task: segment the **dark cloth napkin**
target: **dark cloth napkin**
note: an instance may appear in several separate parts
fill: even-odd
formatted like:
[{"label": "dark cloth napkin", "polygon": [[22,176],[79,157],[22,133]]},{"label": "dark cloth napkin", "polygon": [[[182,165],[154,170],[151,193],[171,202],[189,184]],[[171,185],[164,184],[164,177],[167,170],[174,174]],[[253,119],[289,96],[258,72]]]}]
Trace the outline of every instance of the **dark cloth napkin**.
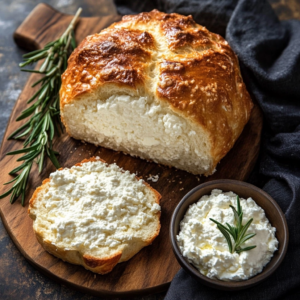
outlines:
[{"label": "dark cloth napkin", "polygon": [[262,188],[276,200],[285,214],[290,232],[290,239],[288,251],[283,262],[273,275],[259,285],[247,290],[235,292],[225,292],[206,287],[195,280],[183,270],[180,270],[173,280],[166,297],[167,300],[186,299],[229,299],[233,300],[256,299],[300,299],[300,21],[293,20],[280,22],[268,2],[263,0],[150,0],[137,1],[115,0],[119,14],[130,14],[157,9],[168,13],[175,12],[186,15],[191,14],[197,23],[207,27],[211,31],[220,34],[225,37],[239,58],[242,74],[248,90],[252,96],[257,100],[264,114],[264,126],[259,161],[248,181]]}]

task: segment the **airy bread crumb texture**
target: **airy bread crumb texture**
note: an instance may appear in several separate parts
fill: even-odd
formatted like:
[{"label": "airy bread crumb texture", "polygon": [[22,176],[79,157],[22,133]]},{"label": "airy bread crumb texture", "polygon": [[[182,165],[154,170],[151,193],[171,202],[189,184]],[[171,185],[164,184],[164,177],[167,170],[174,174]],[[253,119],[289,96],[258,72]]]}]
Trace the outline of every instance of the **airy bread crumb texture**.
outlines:
[{"label": "airy bread crumb texture", "polygon": [[128,171],[124,171],[115,164],[109,165],[96,157],[76,165],[69,169],[61,169],[51,174],[49,179],[45,180],[42,186],[36,190],[30,201],[29,212],[30,217],[34,220],[33,227],[38,240],[48,252],[70,263],[82,265],[87,269],[100,274],[104,274],[110,272],[116,264],[128,260],[144,247],[150,244],[158,236],[160,229],[160,194],[143,181],[139,179]]},{"label": "airy bread crumb texture", "polygon": [[113,24],[99,33],[87,37],[75,50],[69,58],[68,67],[62,77],[62,85],[60,93],[61,114],[63,122],[69,135],[77,139],[89,142],[146,159],[185,170],[192,173],[209,175],[213,173],[217,164],[233,146],[250,117],[253,105],[240,73],[238,59],[226,41],[220,36],[195,23],[191,16],[184,16],[177,14],[166,14],[155,10],[151,12],[122,17],[122,21]]},{"label": "airy bread crumb texture", "polygon": [[68,127],[74,138],[120,151],[136,156],[181,169],[197,174],[199,173],[204,174],[211,172],[213,161],[210,156],[209,149],[210,142],[207,133],[200,127],[194,126],[187,120],[173,113],[166,107],[160,103],[156,103],[147,96],[142,97],[126,95],[114,95],[103,101],[99,100],[100,97],[90,95],[86,99],[84,96],[81,100],[69,105],[63,116],[68,117]]}]

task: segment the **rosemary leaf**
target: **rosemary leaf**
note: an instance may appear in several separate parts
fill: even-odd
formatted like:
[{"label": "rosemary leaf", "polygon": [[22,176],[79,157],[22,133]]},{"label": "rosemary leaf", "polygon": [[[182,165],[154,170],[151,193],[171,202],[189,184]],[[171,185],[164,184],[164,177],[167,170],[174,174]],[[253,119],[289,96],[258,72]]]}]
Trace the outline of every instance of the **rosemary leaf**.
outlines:
[{"label": "rosemary leaf", "polygon": [[241,241],[240,240],[240,244],[242,244],[251,238],[255,236],[255,233],[251,233],[246,235],[245,235]]},{"label": "rosemary leaf", "polygon": [[238,249],[240,250],[236,250],[236,251],[238,254],[244,251],[248,251],[252,249],[256,248],[256,246],[249,246],[249,247]]},{"label": "rosemary leaf", "polygon": [[234,228],[234,226],[233,228],[230,224],[226,223],[226,224],[229,229],[229,231],[235,241],[237,237],[236,235],[236,232]]},{"label": "rosemary leaf", "polygon": [[[9,174],[10,175],[14,175],[21,170],[27,165],[27,164],[26,160],[24,163],[12,170]],[[3,184],[5,185],[8,183]]]},{"label": "rosemary leaf", "polygon": [[30,120],[24,124],[19,128],[16,130],[7,138],[8,140],[13,139],[13,137],[21,131],[28,126],[29,126],[30,122]]},{"label": "rosemary leaf", "polygon": [[237,240],[237,244],[239,245],[241,240],[242,240],[245,234],[253,220],[252,218],[245,224],[247,225],[244,225],[243,229],[239,232]]},{"label": "rosemary leaf", "polygon": [[17,150],[6,153],[6,155],[14,155],[22,153],[24,153],[32,151],[37,150],[38,146],[39,145],[35,145],[30,147]]},{"label": "rosemary leaf", "polygon": [[229,230],[223,225],[217,221],[211,218],[209,219],[218,225],[217,226],[223,227],[222,228],[222,229],[229,232]]},{"label": "rosemary leaf", "polygon": [[25,59],[31,56],[39,53],[45,50],[43,49],[39,49],[37,50],[31,51],[30,53],[24,54],[23,57],[22,55],[23,59]]},{"label": "rosemary leaf", "polygon": [[[30,161],[37,157],[40,153],[40,151],[34,151],[36,152],[32,151],[34,152],[29,152],[29,153],[17,159],[17,161],[22,161],[26,160]],[[38,150],[40,150],[39,148]]]},{"label": "rosemary leaf", "polygon": [[231,239],[228,233],[224,228],[224,226],[217,225],[219,226],[217,226],[218,228],[224,236],[227,241],[230,253],[232,253],[233,252]]},{"label": "rosemary leaf", "polygon": [[11,183],[15,181],[19,178],[19,175],[17,176],[8,182],[4,183],[4,185],[10,184]]},{"label": "rosemary leaf", "polygon": [[14,189],[14,187],[13,187],[6,192],[1,195],[0,194],[0,199],[1,199],[9,195]]},{"label": "rosemary leaf", "polygon": [[39,71],[39,70],[25,69],[20,69],[21,71],[26,72],[32,73],[45,74]]},{"label": "rosemary leaf", "polygon": [[241,208],[239,196],[237,194],[237,212],[239,216],[242,212],[242,208]]}]

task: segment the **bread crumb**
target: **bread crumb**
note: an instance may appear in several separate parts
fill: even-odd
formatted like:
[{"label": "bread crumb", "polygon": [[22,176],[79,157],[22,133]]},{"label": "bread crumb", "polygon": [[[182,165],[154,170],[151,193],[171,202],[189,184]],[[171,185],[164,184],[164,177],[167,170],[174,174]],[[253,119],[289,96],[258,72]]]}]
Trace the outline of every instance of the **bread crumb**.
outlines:
[{"label": "bread crumb", "polygon": [[151,180],[153,182],[157,182],[159,178],[159,175],[153,175],[152,177],[151,173],[147,179],[148,181]]}]

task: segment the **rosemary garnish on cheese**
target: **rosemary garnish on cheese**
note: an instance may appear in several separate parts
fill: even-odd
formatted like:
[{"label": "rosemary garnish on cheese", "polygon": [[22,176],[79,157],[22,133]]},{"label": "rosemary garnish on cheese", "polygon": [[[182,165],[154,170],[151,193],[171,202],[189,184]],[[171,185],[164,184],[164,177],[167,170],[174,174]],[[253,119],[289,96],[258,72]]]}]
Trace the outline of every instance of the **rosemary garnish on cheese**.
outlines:
[{"label": "rosemary garnish on cheese", "polygon": [[[253,220],[252,218],[244,225],[242,225],[243,214],[241,205],[240,204],[239,196],[237,196],[237,209],[231,205],[229,206],[233,211],[235,219],[235,226],[231,226],[230,224],[226,223],[226,227],[214,219],[210,218],[210,220],[217,224],[217,227],[221,232],[224,236],[228,244],[229,250],[231,254],[235,252],[239,254],[244,251],[248,251],[256,247],[256,245],[242,248],[242,244],[256,235],[255,233],[250,233],[246,234],[249,227]],[[234,242],[231,241],[231,236]]]}]

